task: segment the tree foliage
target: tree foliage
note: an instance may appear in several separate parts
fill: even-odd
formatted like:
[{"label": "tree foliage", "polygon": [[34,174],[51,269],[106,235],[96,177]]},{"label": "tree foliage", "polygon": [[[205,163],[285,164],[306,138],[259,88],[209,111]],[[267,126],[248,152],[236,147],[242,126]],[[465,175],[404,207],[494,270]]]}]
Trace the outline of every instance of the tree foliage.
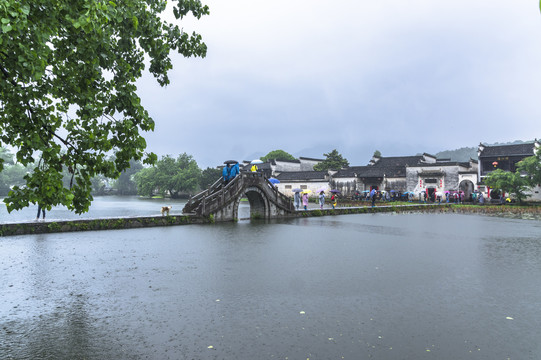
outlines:
[{"label": "tree foliage", "polygon": [[292,155],[283,150],[277,149],[279,150],[275,150],[271,151],[266,155],[260,158],[263,162],[266,162],[272,160],[293,161],[297,159]]},{"label": "tree foliage", "polygon": [[210,187],[213,183],[220,179],[221,179],[222,171],[221,169],[207,167],[206,169],[201,172],[201,174],[199,182],[200,189],[206,189]]},{"label": "tree foliage", "polygon": [[168,155],[163,157],[153,167],[144,169],[135,175],[135,181],[137,185],[138,193],[145,196],[150,196],[157,194],[164,196],[168,195],[172,198],[178,198],[180,195],[194,192],[198,187],[201,171],[192,156],[185,153],[174,159]]},{"label": "tree foliage", "polygon": [[522,176],[519,171],[514,172],[506,171],[501,169],[497,169],[489,174],[484,180],[486,185],[493,189],[497,189],[509,194],[514,195],[520,204],[526,197],[525,191],[529,188],[528,183],[526,178]]},{"label": "tree foliage", "polygon": [[314,170],[318,171],[339,170],[349,166],[348,160],[342,157],[343,156],[335,149],[328,153],[322,154],[327,158],[314,166]]},{"label": "tree foliage", "polygon": [[[5,200],[9,211],[22,208],[36,202],[49,209],[54,205],[62,204],[78,213],[88,210],[90,203],[91,178],[99,174],[115,179],[128,166],[131,159],[152,163],[156,160],[155,154],[145,154],[146,143],[140,132],[154,130],[154,122],[142,105],[134,84],[145,68],[145,59],[150,62],[148,69],[162,86],[169,83],[168,72],[172,67],[170,52],[177,52],[186,57],[206,55],[206,47],[199,34],[186,34],[176,25],[164,21],[162,14],[166,9],[166,1],[142,0],[119,1],[85,0],[0,0],[0,146],[9,145],[15,149],[17,162],[24,166],[35,164],[33,171],[25,176],[26,187],[16,186]],[[176,20],[190,14],[198,18],[209,13],[207,6],[203,6],[199,0],[172,0],[172,10]],[[62,182],[63,169],[70,174],[70,185],[66,188]],[[108,160],[109,153],[115,153],[114,161]],[[4,168],[0,158],[0,171]]]},{"label": "tree foliage", "polygon": [[129,168],[128,168],[121,172],[120,176],[116,180],[113,186],[118,192],[119,195],[133,195],[137,194],[137,188],[133,176],[139,171],[143,169],[142,161],[138,161],[131,159]]},{"label": "tree foliage", "polygon": [[534,187],[541,184],[541,148],[538,148],[534,156],[527,157],[518,163],[517,169],[520,173],[525,175],[526,180],[530,187]]}]

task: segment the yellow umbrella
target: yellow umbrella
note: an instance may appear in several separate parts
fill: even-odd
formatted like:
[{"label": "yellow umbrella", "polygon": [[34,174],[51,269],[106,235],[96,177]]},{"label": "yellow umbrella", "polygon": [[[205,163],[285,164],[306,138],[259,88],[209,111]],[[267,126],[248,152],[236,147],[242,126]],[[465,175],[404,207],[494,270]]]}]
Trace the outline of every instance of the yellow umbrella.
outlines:
[{"label": "yellow umbrella", "polygon": [[307,189],[306,189],[301,192],[304,194],[308,194],[312,192],[311,190]]}]

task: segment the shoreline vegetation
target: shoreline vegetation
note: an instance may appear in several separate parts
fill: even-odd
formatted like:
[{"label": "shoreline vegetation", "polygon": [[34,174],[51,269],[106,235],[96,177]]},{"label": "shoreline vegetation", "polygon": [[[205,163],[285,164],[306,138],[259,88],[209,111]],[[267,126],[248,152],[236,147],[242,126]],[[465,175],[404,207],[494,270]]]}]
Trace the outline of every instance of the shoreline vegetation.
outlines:
[{"label": "shoreline vegetation", "polygon": [[[541,220],[541,205],[490,205],[450,204],[446,203],[438,204],[403,203],[379,203],[376,207],[366,206],[351,206],[352,204],[341,203],[342,207],[321,209],[313,209],[297,211],[287,218],[329,216],[356,214],[385,213],[432,213],[437,212],[442,213],[471,214],[531,220]],[[193,224],[211,224],[215,222],[213,217],[204,218],[192,215],[172,215],[166,216],[139,216],[57,221],[6,223],[0,224],[0,237],[10,236],[65,232],[90,231],[126,229],[131,229],[149,227],[174,226]]]}]

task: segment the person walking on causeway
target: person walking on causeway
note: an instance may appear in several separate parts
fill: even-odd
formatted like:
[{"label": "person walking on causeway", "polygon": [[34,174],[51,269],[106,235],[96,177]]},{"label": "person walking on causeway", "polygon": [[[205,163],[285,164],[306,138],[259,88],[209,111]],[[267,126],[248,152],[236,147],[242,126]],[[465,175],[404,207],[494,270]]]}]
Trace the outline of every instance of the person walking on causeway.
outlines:
[{"label": "person walking on causeway", "polygon": [[40,211],[42,214],[42,219],[44,222],[46,213],[44,206],[43,208],[39,203],[38,205],[38,209],[37,214],[36,221],[38,221],[40,216]]},{"label": "person walking on causeway", "polygon": [[371,206],[374,207],[375,207],[375,203],[377,194],[377,192],[375,188],[371,190],[370,194],[371,202]]},{"label": "person walking on causeway", "polygon": [[299,210],[301,201],[301,197],[300,192],[295,192],[294,195],[294,201],[295,209],[298,210]]},{"label": "person walking on causeway", "polygon": [[303,207],[304,205],[304,210],[307,210],[308,202],[308,194],[306,193],[304,193],[302,197]]},{"label": "person walking on causeway", "polygon": [[323,207],[325,200],[325,196],[324,191],[321,191],[319,195],[319,199],[320,209],[323,209]]}]

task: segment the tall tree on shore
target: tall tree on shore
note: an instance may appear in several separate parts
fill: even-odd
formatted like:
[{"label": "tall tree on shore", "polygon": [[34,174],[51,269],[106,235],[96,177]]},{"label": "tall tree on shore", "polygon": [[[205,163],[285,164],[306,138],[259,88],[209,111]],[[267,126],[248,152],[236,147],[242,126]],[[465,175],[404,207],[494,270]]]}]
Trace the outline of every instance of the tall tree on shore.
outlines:
[{"label": "tall tree on shore", "polygon": [[520,173],[525,175],[525,178],[530,187],[532,188],[541,184],[541,147],[536,150],[535,155],[525,158],[518,163],[517,169]]},{"label": "tall tree on shore", "polygon": [[314,166],[314,170],[318,171],[339,170],[349,166],[348,160],[342,157],[343,156],[335,149],[328,153],[322,154],[327,158]]},{"label": "tall tree on shore", "polygon": [[266,155],[260,158],[263,162],[267,162],[268,161],[273,160],[292,161],[297,159],[292,155],[283,150],[279,149],[271,151]]},{"label": "tall tree on shore", "polygon": [[509,194],[514,195],[519,203],[522,203],[526,196],[525,191],[529,188],[528,183],[526,178],[522,176],[519,171],[514,172],[506,171],[501,169],[497,169],[489,174],[484,180],[486,185],[493,189],[497,189]]},{"label": "tall tree on shore", "polygon": [[177,199],[180,195],[193,192],[197,189],[200,178],[201,171],[192,156],[184,153],[175,158],[168,155],[161,158],[153,167],[143,169],[135,175],[135,180],[137,185],[138,193],[145,196],[151,196],[156,193],[164,196],[168,195]]},{"label": "tall tree on shore", "polygon": [[[35,0],[2,0],[0,6],[0,145],[9,145],[15,149],[17,162],[23,165],[35,164],[33,171],[25,176],[25,186],[15,186],[5,201],[9,212],[37,202],[48,209],[55,205],[62,204],[78,213],[87,211],[91,201],[91,178],[99,174],[115,179],[129,166],[130,159],[141,160],[148,164],[156,161],[155,154],[145,154],[146,143],[140,132],[154,130],[154,121],[142,105],[136,90],[136,81],[142,76],[146,60],[150,63],[148,69],[162,87],[169,83],[168,71],[172,69],[171,52],[176,52],[186,57],[206,55],[206,47],[199,34],[185,34],[178,25],[165,22],[163,13],[170,8],[177,21],[190,14],[199,19],[210,12],[199,0],[175,0],[171,2],[150,0],[110,1],[87,0],[69,1]],[[62,170],[66,170],[71,176],[68,188],[62,185]],[[107,158],[110,153],[116,154],[113,162]],[[0,171],[4,168],[0,158]]]}]

